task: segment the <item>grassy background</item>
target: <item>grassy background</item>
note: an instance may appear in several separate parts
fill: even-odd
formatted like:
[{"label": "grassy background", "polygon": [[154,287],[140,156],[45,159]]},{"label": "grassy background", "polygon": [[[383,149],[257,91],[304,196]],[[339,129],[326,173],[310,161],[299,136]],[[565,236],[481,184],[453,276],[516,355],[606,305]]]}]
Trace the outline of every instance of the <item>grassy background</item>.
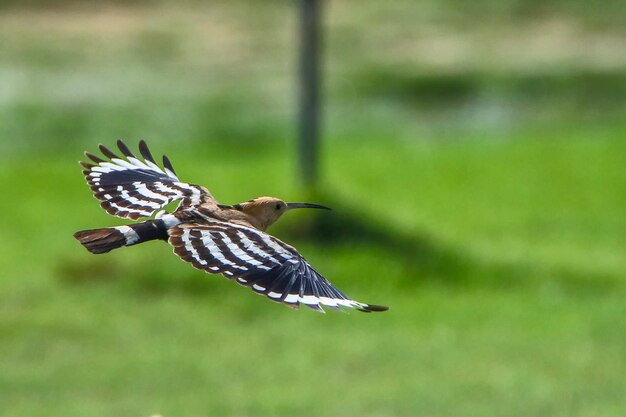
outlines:
[{"label": "grassy background", "polygon": [[[291,2],[183,2],[174,6],[158,1],[76,2],[0,2],[0,178],[3,237],[0,241],[0,415],[169,416],[430,416],[622,416],[626,411],[626,217],[626,40],[617,1],[604,2],[601,10],[581,1],[520,2],[336,1],[326,3],[323,177],[314,197],[299,188],[294,157],[295,14]],[[102,256],[89,255],[70,237],[75,230],[124,223],[105,214],[91,197],[75,161],[99,142],[110,144],[119,136],[131,143],[145,137],[155,153],[167,152],[182,179],[208,186],[221,201],[232,204],[259,195],[278,195],[288,200],[313,199],[336,209],[317,218],[311,213],[290,213],[271,231],[298,247],[332,282],[358,300],[391,305],[386,314],[296,312],[268,301],[222,278],[207,276],[179,261],[165,244],[155,242]]]}]

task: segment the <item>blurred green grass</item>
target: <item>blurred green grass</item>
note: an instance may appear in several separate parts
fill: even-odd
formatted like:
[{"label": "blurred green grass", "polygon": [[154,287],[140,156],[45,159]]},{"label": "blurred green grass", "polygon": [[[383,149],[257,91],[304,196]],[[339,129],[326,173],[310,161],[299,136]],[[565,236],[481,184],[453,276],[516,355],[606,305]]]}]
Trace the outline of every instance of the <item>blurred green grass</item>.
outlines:
[{"label": "blurred green grass", "polygon": [[[289,239],[338,285],[360,300],[389,303],[393,310],[383,315],[297,313],[270,303],[221,278],[206,276],[177,260],[166,246],[156,243],[99,258],[83,252],[69,236],[79,228],[121,223],[102,214],[83,183],[71,156],[53,162],[43,158],[4,164],[1,177],[13,199],[2,204],[5,218],[13,219],[2,242],[3,272],[1,312],[3,372],[0,381],[5,410],[23,415],[56,414],[182,414],[271,415],[334,415],[338,413],[376,415],[443,414],[522,414],[619,415],[623,409],[624,337],[625,289],[623,171],[624,142],[622,134],[595,140],[486,142],[405,145],[389,154],[389,144],[327,145],[327,164],[333,167],[326,200],[343,202],[321,226],[337,217],[344,228],[322,228],[320,239],[297,233]],[[174,161],[182,177],[208,184],[223,201],[238,201],[263,192],[297,197],[292,180],[285,177],[287,152],[258,151],[254,164],[240,164],[232,151],[213,146],[180,152]],[[306,220],[306,215],[285,219],[276,234],[284,238]],[[358,227],[341,223],[352,216]]]},{"label": "blurred green grass", "polygon": [[[301,190],[295,177],[293,110],[293,18],[285,2],[271,2],[262,8],[243,2],[177,6],[137,1],[132,6],[23,8],[5,5],[0,16],[0,50],[0,178],[3,239],[0,251],[0,415],[133,415],[334,416],[463,415],[622,416],[626,410],[626,324],[626,218],[626,142],[624,68],[619,63],[621,29],[610,13],[590,14],[582,3],[549,2],[543,9],[511,2],[463,6],[491,12],[484,28],[466,24],[474,19],[429,3],[329,3],[323,179],[315,195]],[[388,314],[299,313],[269,302],[222,278],[208,276],[179,261],[165,244],[154,242],[98,257],[88,254],[70,237],[75,230],[125,223],[102,212],[84,184],[77,162],[82,151],[119,138],[148,140],[155,153],[168,153],[182,179],[208,186],[217,198],[229,204],[260,195],[276,195],[289,200],[313,199],[336,209],[319,217],[303,212],[288,215],[271,231],[300,249],[332,282],[358,300],[391,305]],[[506,49],[524,44],[553,46],[553,55],[530,48],[518,52],[530,62],[520,67]],[[591,54],[571,46],[609,45]],[[535,28],[549,29],[539,41],[531,35]],[[451,52],[464,59],[438,60]],[[487,38],[487,54],[478,47]]]}]

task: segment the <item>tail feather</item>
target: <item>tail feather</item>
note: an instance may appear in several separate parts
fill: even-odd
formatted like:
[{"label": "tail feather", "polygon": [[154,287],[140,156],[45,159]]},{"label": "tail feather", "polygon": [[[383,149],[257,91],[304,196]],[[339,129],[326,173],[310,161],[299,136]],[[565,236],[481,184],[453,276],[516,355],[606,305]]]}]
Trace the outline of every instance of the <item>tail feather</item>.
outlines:
[{"label": "tail feather", "polygon": [[85,230],[74,233],[74,237],[90,252],[96,254],[106,253],[112,250],[127,245],[127,240],[123,233],[115,228],[104,228],[100,229]]},{"label": "tail feather", "polygon": [[137,224],[133,224],[128,226],[122,226],[106,228],[85,230],[77,232],[73,235],[90,253],[98,254],[106,253],[112,250],[120,247],[133,245],[147,241],[158,239],[167,240],[167,225],[162,219],[156,219]]}]

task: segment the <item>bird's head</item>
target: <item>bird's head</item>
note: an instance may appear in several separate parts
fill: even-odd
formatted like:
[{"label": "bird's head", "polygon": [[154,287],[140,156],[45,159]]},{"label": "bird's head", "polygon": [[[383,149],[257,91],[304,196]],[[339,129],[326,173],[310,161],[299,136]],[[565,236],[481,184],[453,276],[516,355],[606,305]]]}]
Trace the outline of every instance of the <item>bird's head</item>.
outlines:
[{"label": "bird's head", "polygon": [[274,197],[261,197],[239,204],[241,211],[248,215],[254,220],[255,226],[261,230],[264,230],[274,223],[286,212],[293,209],[302,208],[313,208],[331,210],[328,207],[312,203],[289,203]]}]

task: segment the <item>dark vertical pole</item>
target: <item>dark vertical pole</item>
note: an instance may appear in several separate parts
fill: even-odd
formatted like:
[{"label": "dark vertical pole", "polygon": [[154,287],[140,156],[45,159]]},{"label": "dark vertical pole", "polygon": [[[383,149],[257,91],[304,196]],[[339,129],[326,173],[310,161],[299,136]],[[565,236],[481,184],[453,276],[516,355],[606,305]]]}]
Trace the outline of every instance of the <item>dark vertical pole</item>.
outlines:
[{"label": "dark vertical pole", "polygon": [[298,127],[298,147],[300,170],[300,175],[304,185],[310,189],[314,187],[318,176],[319,138],[320,71],[319,55],[320,49],[320,0],[299,0],[299,35],[300,39],[299,52],[299,104]]}]

